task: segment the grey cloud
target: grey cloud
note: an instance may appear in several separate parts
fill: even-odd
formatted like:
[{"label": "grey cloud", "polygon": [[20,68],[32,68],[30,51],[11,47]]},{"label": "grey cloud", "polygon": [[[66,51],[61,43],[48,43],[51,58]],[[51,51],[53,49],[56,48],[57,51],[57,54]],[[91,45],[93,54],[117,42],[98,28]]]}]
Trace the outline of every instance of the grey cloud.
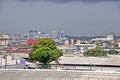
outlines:
[{"label": "grey cloud", "polygon": [[0,0],[0,5],[3,1],[4,0]]},{"label": "grey cloud", "polygon": [[0,9],[2,5],[3,4],[3,0],[0,0]]},{"label": "grey cloud", "polygon": [[85,3],[95,2],[108,1],[120,1],[118,0],[17,0],[20,1],[26,2],[29,1],[47,1],[57,3],[62,3],[75,2],[87,2]]}]

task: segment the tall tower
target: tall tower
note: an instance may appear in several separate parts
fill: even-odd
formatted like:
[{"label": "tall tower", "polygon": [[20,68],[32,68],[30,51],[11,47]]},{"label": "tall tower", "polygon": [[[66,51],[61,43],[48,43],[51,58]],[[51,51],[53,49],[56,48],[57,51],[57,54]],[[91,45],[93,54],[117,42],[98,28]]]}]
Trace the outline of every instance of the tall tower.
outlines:
[{"label": "tall tower", "polygon": [[35,30],[30,30],[28,33],[28,39],[33,38],[31,39],[36,39],[37,31],[36,30],[34,31]]},{"label": "tall tower", "polygon": [[64,32],[62,30],[60,33],[61,38],[64,38]]},{"label": "tall tower", "polygon": [[65,38],[64,36],[64,32],[62,31],[58,33],[58,39],[61,40]]},{"label": "tall tower", "polygon": [[52,31],[51,34],[51,38],[55,40],[57,37],[56,31]]}]

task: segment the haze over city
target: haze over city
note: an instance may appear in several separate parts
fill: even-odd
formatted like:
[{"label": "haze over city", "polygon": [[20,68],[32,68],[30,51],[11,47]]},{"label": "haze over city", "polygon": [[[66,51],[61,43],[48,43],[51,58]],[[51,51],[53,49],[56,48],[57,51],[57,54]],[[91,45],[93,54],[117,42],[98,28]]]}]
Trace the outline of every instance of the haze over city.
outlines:
[{"label": "haze over city", "polygon": [[113,32],[118,35],[120,35],[120,30],[119,32],[120,26],[120,1],[118,0],[0,0],[0,32],[11,33],[23,33],[27,32],[32,29],[35,30],[47,32],[54,31],[52,30],[58,31],[63,30],[66,34],[71,35],[83,36],[86,35],[102,35]]},{"label": "haze over city", "polygon": [[0,0],[0,80],[120,80],[120,0]]}]

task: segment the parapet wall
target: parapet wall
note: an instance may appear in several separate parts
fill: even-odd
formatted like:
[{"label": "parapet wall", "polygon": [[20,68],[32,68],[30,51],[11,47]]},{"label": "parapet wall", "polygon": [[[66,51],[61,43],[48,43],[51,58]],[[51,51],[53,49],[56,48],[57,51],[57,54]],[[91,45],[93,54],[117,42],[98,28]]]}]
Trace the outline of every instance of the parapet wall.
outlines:
[{"label": "parapet wall", "polygon": [[80,72],[76,71],[64,71],[48,70],[0,70],[0,80],[120,80],[120,73],[118,72],[88,72],[78,71]]}]

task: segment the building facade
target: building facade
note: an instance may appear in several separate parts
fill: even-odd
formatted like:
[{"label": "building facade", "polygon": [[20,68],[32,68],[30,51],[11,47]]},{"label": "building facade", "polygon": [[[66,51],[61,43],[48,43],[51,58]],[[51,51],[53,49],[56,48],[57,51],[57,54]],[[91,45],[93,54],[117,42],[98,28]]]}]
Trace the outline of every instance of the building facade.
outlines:
[{"label": "building facade", "polygon": [[94,44],[75,44],[74,47],[74,52],[77,53],[83,53],[88,50],[96,47],[96,45]]},{"label": "building facade", "polygon": [[0,46],[7,46],[8,44],[9,37],[8,34],[6,34],[0,33]]}]

